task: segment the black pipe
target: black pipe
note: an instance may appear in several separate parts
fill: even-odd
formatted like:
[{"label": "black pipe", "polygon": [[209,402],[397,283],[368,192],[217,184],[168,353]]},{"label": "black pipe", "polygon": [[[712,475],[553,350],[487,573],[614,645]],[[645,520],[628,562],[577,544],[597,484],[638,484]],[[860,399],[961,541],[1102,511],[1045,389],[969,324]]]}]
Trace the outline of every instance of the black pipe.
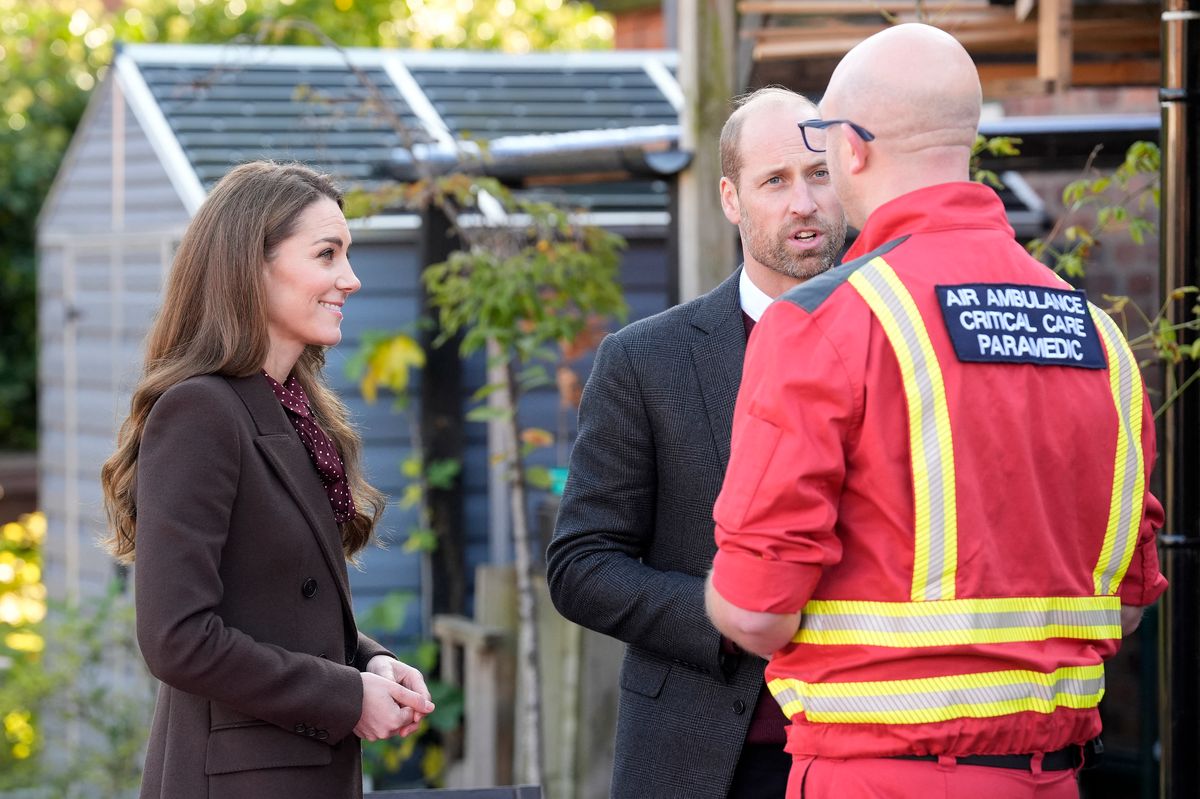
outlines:
[{"label": "black pipe", "polygon": [[[1192,799],[1200,795],[1200,637],[1200,493],[1196,484],[1200,474],[1200,385],[1194,385],[1172,401],[1162,416],[1160,446],[1166,520],[1160,539],[1163,571],[1170,582],[1160,617],[1160,728],[1162,748],[1160,795],[1166,799]],[[1197,233],[1200,228],[1200,84],[1200,11],[1192,6],[1200,0],[1164,0],[1162,18],[1163,75],[1160,97],[1162,107],[1161,288],[1165,299],[1175,287],[1200,284]],[[1196,373],[1197,362],[1186,359],[1167,367],[1167,391],[1184,384]],[[1171,303],[1169,321],[1177,324],[1188,320],[1191,301]],[[1191,336],[1180,335],[1180,345],[1190,346]]]}]

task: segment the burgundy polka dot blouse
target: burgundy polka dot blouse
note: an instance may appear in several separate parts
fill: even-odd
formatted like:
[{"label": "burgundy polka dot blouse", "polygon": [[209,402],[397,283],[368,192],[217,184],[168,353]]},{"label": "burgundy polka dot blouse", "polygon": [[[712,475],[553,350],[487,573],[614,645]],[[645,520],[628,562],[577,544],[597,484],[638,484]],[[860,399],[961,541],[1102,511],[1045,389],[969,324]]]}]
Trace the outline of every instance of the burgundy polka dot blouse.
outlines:
[{"label": "burgundy polka dot blouse", "polygon": [[283,407],[306,449],[326,490],[336,522],[341,525],[355,518],[355,508],[346,477],[344,464],[332,441],[314,420],[306,393],[294,376],[289,377],[285,384],[281,384],[264,371],[263,375]]}]

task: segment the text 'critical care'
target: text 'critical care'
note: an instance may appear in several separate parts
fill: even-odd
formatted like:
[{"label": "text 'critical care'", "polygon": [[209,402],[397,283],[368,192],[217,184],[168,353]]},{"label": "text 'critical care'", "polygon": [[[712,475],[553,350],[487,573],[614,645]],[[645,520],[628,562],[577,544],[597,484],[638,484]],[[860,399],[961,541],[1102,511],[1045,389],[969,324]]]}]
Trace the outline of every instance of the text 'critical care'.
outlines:
[{"label": "text 'critical care'", "polygon": [[1075,366],[1086,368],[1103,368],[1105,364],[1100,343],[1084,292],[1035,286],[1004,284],[962,284],[951,286],[937,286],[936,290],[946,326],[959,359],[963,361]]}]

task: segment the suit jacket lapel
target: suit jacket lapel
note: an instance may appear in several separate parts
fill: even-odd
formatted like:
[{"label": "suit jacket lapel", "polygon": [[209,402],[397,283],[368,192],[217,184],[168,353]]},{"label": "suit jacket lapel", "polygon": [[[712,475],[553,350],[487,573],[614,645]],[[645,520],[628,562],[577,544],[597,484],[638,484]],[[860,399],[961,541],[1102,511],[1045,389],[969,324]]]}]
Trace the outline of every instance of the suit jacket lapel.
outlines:
[{"label": "suit jacket lapel", "polygon": [[241,378],[226,378],[243,401],[255,423],[258,433],[255,444],[276,473],[308,522],[337,585],[345,612],[353,614],[340,534],[325,492],[309,456],[275,395],[260,375]]},{"label": "suit jacket lapel", "polygon": [[740,269],[705,296],[691,322],[702,334],[692,344],[692,356],[717,451],[723,467],[728,464],[730,453],[732,419],[741,378],[746,346],[745,326],[741,317],[738,285]]}]

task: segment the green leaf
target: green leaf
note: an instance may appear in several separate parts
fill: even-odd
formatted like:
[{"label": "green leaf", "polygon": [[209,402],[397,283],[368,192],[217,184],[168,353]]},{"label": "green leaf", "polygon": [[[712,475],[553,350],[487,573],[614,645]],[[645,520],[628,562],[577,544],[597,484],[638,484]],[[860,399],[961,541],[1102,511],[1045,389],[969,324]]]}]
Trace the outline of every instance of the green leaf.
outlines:
[{"label": "green leaf", "polygon": [[431,488],[440,489],[450,489],[461,472],[462,465],[459,459],[447,458],[433,460],[426,466],[426,481]]},{"label": "green leaf", "polygon": [[407,538],[403,546],[403,551],[407,553],[426,552],[432,552],[437,549],[438,541],[435,531],[427,528],[416,528],[410,530]]},{"label": "green leaf", "polygon": [[1159,318],[1157,337],[1161,342],[1170,343],[1175,343],[1177,339],[1176,331],[1172,327],[1171,322],[1165,318]]},{"label": "green leaf", "polygon": [[359,627],[367,633],[376,634],[392,633],[400,629],[407,615],[409,606],[415,596],[410,592],[392,591],[387,594],[372,606],[366,613],[358,617]]},{"label": "green leaf", "polygon": [[432,700],[436,706],[436,711],[427,718],[434,728],[442,732],[450,732],[457,728],[462,721],[465,704],[463,692],[459,687],[451,685],[441,680],[432,680],[427,683]]},{"label": "green leaf", "polygon": [[479,406],[469,411],[466,415],[467,421],[478,422],[486,422],[498,420],[505,420],[512,417],[512,413],[511,409],[501,407],[489,406]]},{"label": "green leaf", "polygon": [[526,482],[532,487],[545,490],[549,490],[553,482],[549,469],[539,466],[531,466],[526,468],[525,472]]},{"label": "green leaf", "polygon": [[483,385],[473,393],[471,399],[477,402],[481,402],[495,392],[504,388],[505,386],[503,382],[495,382]]},{"label": "green leaf", "polygon": [[1088,181],[1084,180],[1076,180],[1069,183],[1063,190],[1062,197],[1064,206],[1071,207],[1079,203],[1087,190]]},{"label": "green leaf", "polygon": [[404,477],[411,479],[415,479],[420,476],[421,466],[421,459],[419,455],[411,455],[402,461],[401,466],[401,472]]},{"label": "green leaf", "polygon": [[419,483],[410,483],[405,488],[397,504],[401,509],[409,509],[415,507],[420,503],[423,494],[422,489]]}]

